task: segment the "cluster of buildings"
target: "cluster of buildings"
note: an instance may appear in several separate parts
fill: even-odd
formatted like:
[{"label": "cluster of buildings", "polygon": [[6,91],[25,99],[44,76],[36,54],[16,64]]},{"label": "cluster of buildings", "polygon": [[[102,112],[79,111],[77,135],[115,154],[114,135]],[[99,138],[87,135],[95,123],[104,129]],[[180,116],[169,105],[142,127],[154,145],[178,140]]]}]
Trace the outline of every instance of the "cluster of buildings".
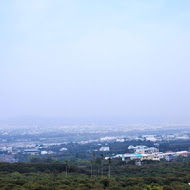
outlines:
[{"label": "cluster of buildings", "polygon": [[173,134],[169,134],[165,135],[167,134],[159,135],[143,135],[141,138],[141,140],[151,141],[154,142],[162,141],[166,140],[164,141],[180,140],[186,140],[190,139],[190,137],[189,133],[177,133]]},{"label": "cluster of buildings", "polygon": [[[24,154],[35,155],[51,155],[55,153],[52,149],[51,147],[55,146],[59,146],[62,144],[58,143],[54,143],[50,144],[46,144],[38,145],[33,145],[33,147],[26,148],[22,150],[23,155]],[[68,151],[66,150],[68,149],[63,147],[58,150],[60,152]]]},{"label": "cluster of buildings", "polygon": [[12,147],[11,146],[9,147],[0,147],[0,154],[8,153],[12,153]]},{"label": "cluster of buildings", "polygon": [[[124,161],[129,162],[127,161],[133,160],[137,161],[137,165],[140,165],[141,161],[146,160],[160,161],[162,159],[166,159],[164,160],[170,161],[174,159],[179,156],[183,156],[186,157],[190,154],[189,153],[188,151],[183,151],[173,152],[169,151],[164,153],[163,152],[159,152],[159,149],[155,147],[151,147],[141,146],[134,146],[130,145],[128,148],[128,149],[133,150],[134,153],[118,154],[114,156],[111,157],[112,159],[117,158],[121,158],[123,162]],[[110,158],[108,157],[104,158],[106,159]]]},{"label": "cluster of buildings", "polygon": [[56,151],[61,152],[67,151],[67,148],[60,146],[63,144],[57,143],[50,143],[48,144],[42,144],[38,145],[36,144],[20,145],[12,147],[13,146],[5,147],[0,147],[0,161],[4,161],[3,158],[7,159],[10,156],[8,155],[13,155],[13,156],[20,153],[24,155],[51,155],[55,153],[53,150],[53,147],[61,147]]},{"label": "cluster of buildings", "polygon": [[190,133],[188,132],[183,132],[179,133],[169,134],[151,135],[129,135],[131,136],[127,135],[121,136],[122,135],[114,136],[108,136],[102,137],[98,139],[92,139],[84,141],[80,141],[77,143],[82,144],[94,143],[101,142],[99,143],[106,142],[110,142],[108,143],[117,142],[122,142],[120,143],[127,141],[134,141],[132,140],[139,141],[145,141],[158,142],[165,141],[182,140],[189,140],[190,138]]}]

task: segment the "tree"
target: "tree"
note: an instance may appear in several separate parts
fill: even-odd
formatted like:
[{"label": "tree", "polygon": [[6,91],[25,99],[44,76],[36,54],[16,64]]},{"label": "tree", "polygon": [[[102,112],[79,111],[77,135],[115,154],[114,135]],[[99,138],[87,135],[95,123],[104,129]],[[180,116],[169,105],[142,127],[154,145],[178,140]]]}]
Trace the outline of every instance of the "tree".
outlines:
[{"label": "tree", "polygon": [[67,160],[65,161],[66,167],[66,178],[68,175],[68,164],[69,164]]},{"label": "tree", "polygon": [[[92,154],[93,158],[93,163],[91,164],[95,165],[95,160],[96,154],[94,153]],[[93,174],[93,165],[92,167],[92,176]]]},{"label": "tree", "polygon": [[103,166],[104,156],[105,155],[101,154],[102,166],[101,171],[101,175],[103,178]]},{"label": "tree", "polygon": [[109,167],[108,174],[109,179],[110,177],[110,170],[112,159],[110,157],[108,160]]},{"label": "tree", "polygon": [[33,157],[29,160],[33,163],[39,163],[41,161],[40,158],[36,157]]},{"label": "tree", "polygon": [[97,170],[97,176],[99,176],[100,172],[101,159],[100,161],[99,157],[97,160],[96,158]]},{"label": "tree", "polygon": [[90,160],[91,170],[91,177],[92,179],[93,170],[92,172],[93,160]]},{"label": "tree", "polygon": [[105,186],[103,187],[106,188],[108,187],[110,182],[108,178],[104,178],[99,182],[101,183]]}]

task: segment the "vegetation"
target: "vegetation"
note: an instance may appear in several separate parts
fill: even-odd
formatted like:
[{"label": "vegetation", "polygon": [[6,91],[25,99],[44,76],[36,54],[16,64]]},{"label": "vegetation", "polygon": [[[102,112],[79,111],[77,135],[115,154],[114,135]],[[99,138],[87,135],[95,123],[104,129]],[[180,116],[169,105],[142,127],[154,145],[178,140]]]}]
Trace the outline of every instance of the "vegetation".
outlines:
[{"label": "vegetation", "polygon": [[190,189],[189,183],[190,181],[190,160],[188,157],[186,160],[181,162],[175,161],[176,162],[145,163],[141,166],[121,164],[116,160],[112,160],[104,161],[103,166],[104,171],[103,176],[99,175],[99,171],[101,166],[101,160],[93,162],[93,174],[91,178],[91,165],[89,161],[84,164],[73,165],[68,162],[62,162],[50,161],[35,163],[37,162],[29,163],[15,163],[11,164],[7,163],[0,163],[0,189],[5,190],[90,190],[88,189],[97,190],[161,190],[186,190]]},{"label": "vegetation", "polygon": [[[98,149],[98,145],[94,144],[81,145],[76,143],[74,144],[71,143],[67,145],[68,151],[63,152],[62,154],[39,156],[35,156],[21,155],[26,162],[14,163],[11,164],[7,163],[0,163],[0,190],[98,190],[176,190],[190,190],[190,164],[190,157],[177,157],[177,159],[171,162],[161,161],[143,161],[141,166],[136,166],[134,160],[127,162],[128,163],[121,161],[121,158],[104,160],[105,158],[113,153],[124,153],[131,152],[127,148],[130,144],[137,145],[141,145],[154,146],[154,143],[149,141],[134,141],[121,143],[117,142],[109,143],[110,151],[103,154],[99,151],[91,151]],[[159,149],[164,152],[168,150],[174,151],[189,150],[189,145],[190,141],[181,141],[163,141],[159,143]],[[55,151],[60,149],[62,147],[55,147]]]}]

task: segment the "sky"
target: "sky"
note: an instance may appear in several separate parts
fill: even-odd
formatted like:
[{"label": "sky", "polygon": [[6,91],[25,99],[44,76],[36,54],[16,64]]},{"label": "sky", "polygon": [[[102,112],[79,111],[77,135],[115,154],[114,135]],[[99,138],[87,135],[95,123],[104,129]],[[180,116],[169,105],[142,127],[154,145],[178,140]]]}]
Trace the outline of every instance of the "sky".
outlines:
[{"label": "sky", "polygon": [[190,122],[190,48],[190,0],[159,0],[155,1],[149,0],[66,0],[0,0],[0,119],[25,116],[59,117],[82,118],[127,118],[132,118],[137,121],[141,119],[162,120],[173,122]]}]

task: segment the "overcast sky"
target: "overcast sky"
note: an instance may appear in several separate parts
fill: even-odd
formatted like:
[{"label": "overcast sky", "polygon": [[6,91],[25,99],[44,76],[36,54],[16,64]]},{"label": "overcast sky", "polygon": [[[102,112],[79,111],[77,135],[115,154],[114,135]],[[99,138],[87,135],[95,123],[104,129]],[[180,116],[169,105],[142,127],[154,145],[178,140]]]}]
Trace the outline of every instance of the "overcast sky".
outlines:
[{"label": "overcast sky", "polygon": [[190,0],[184,0],[98,0],[8,0],[10,1],[0,0],[0,118],[23,116],[72,117],[102,117],[164,118],[170,121],[190,121]]}]

